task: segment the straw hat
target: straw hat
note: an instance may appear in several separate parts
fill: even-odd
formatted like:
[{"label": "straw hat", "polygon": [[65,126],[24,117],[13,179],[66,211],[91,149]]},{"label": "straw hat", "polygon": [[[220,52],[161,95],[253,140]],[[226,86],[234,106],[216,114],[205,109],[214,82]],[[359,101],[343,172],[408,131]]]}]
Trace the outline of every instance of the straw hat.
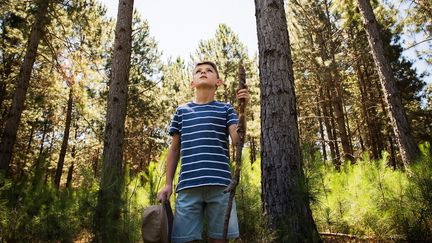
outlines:
[{"label": "straw hat", "polygon": [[173,218],[173,214],[168,200],[160,205],[153,205],[145,209],[143,214],[142,221],[142,236],[144,243],[171,243],[171,237]]}]

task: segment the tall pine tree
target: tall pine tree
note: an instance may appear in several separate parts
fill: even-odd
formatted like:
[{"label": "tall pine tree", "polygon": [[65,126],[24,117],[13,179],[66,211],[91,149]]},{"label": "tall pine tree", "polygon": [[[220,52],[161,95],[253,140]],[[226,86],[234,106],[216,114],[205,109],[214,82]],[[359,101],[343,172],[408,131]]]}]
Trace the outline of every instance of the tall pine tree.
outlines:
[{"label": "tall pine tree", "polygon": [[261,143],[262,195],[263,210],[268,219],[268,226],[277,232],[275,242],[310,242],[321,241],[312,217],[305,184],[299,142],[296,102],[290,45],[283,0],[268,1],[264,0],[255,0],[259,53],[259,61],[261,96]]}]

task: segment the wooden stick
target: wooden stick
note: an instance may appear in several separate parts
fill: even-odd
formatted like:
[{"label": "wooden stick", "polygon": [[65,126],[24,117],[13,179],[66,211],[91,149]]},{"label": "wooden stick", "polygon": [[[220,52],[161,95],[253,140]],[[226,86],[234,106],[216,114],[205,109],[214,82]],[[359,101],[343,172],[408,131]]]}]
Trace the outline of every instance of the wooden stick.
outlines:
[{"label": "wooden stick", "polygon": [[[246,103],[244,99],[239,99],[239,120],[237,132],[239,136],[239,141],[236,146],[236,150],[235,167],[234,177],[229,185],[225,191],[226,192],[230,192],[228,204],[227,209],[225,215],[224,228],[223,239],[227,240],[229,221],[231,213],[233,200],[235,195],[236,188],[239,183],[240,177],[240,173],[242,162],[242,157],[241,159],[243,144],[244,146],[244,142],[246,135]],[[246,77],[245,70],[241,62],[239,65],[238,77],[239,75],[239,85],[238,90],[246,88]]]}]

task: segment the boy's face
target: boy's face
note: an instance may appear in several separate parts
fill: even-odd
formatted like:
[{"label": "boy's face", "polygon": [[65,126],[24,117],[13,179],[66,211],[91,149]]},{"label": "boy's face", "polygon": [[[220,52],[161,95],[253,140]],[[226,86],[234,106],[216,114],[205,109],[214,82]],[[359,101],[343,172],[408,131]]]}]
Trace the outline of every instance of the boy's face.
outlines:
[{"label": "boy's face", "polygon": [[204,65],[199,65],[194,69],[192,85],[193,88],[202,87],[211,87],[215,89],[220,85],[222,84],[222,82],[217,76],[217,74],[215,70],[212,66],[207,64],[202,64]]}]

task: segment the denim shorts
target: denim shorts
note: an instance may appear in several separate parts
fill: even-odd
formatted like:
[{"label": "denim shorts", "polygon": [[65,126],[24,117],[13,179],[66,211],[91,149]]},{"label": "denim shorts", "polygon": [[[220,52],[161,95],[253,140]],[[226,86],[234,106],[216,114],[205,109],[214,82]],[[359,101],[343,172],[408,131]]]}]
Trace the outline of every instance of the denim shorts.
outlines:
[{"label": "denim shorts", "polygon": [[[194,188],[186,189],[179,191],[176,201],[172,235],[172,239],[173,243],[187,242],[202,239],[204,220],[207,222],[208,234],[209,237],[215,239],[223,239],[224,220],[230,193],[223,193],[225,187],[219,186],[204,186]],[[239,237],[237,214],[235,204],[235,200],[233,202],[228,230],[228,238],[231,239]]]}]

